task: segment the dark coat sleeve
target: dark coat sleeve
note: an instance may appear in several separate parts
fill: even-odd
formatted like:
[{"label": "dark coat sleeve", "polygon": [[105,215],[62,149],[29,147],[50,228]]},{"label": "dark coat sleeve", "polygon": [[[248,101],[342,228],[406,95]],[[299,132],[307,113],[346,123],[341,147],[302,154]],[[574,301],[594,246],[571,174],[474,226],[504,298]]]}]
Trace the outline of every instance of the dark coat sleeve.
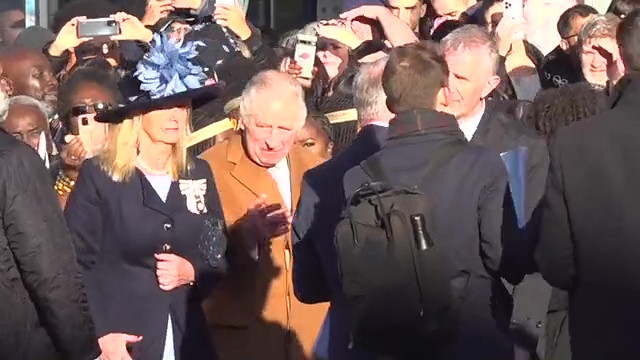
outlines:
[{"label": "dark coat sleeve", "polygon": [[563,185],[562,166],[556,143],[550,146],[551,160],[545,194],[541,206],[540,239],[535,254],[536,263],[540,272],[550,285],[569,291],[575,279],[574,251],[567,207],[565,199]]},{"label": "dark coat sleeve", "polygon": [[62,358],[72,360],[86,360],[96,358],[100,353],[86,297],[83,291],[81,276],[70,236],[64,221],[58,200],[51,188],[49,176],[41,160],[33,150],[21,144],[1,156],[8,158],[1,170],[2,215],[5,233],[27,290],[38,311],[39,318]]},{"label": "dark coat sleeve", "polygon": [[109,315],[104,312],[108,307],[102,305],[102,297],[98,282],[93,279],[94,267],[98,260],[99,254],[103,240],[103,227],[101,205],[102,201],[98,183],[101,172],[99,165],[88,159],[81,167],[76,184],[67,201],[64,214],[73,238],[78,257],[78,261],[83,270],[84,281],[98,336],[100,337],[115,331],[107,327]]},{"label": "dark coat sleeve", "polygon": [[[323,215],[317,213],[316,209],[320,201],[318,195],[310,185],[306,175],[303,180],[301,194],[293,222],[293,278],[294,292],[297,299],[304,303],[311,304],[330,301],[330,290],[321,265],[321,261],[316,248],[316,242],[328,242],[332,244],[333,239],[330,234],[326,234],[323,230],[313,226],[314,221],[319,221],[318,217]],[[328,238],[316,239],[317,235],[321,237],[328,236]]]},{"label": "dark coat sleeve", "polygon": [[480,250],[484,265],[486,269],[497,277],[501,265],[503,248],[502,245],[503,233],[502,229],[503,217],[503,206],[505,199],[505,192],[508,191],[508,176],[504,165],[499,157],[491,152],[492,158],[487,167],[490,172],[490,177],[483,189],[479,199],[479,207],[478,211],[480,232]]}]

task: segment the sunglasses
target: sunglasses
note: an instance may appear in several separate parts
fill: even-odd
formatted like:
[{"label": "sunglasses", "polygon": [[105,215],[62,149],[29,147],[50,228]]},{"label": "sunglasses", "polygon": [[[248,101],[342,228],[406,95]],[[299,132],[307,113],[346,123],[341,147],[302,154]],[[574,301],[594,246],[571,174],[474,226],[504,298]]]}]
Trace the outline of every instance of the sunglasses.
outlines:
[{"label": "sunglasses", "polygon": [[114,107],[110,103],[104,102],[97,102],[90,104],[82,104],[76,105],[71,108],[69,114],[70,112],[71,117],[75,117],[94,113],[98,113],[110,110]]}]

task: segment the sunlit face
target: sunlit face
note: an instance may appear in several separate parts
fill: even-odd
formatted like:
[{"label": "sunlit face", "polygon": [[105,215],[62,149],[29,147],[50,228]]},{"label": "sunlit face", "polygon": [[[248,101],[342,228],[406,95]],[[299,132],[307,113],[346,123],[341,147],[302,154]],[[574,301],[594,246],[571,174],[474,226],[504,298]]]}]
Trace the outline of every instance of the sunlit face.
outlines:
[{"label": "sunlit face", "polygon": [[153,143],[162,143],[172,145],[176,145],[186,132],[189,113],[187,106],[180,106],[167,109],[156,110],[143,115],[142,118],[142,129]]},{"label": "sunlit face", "polygon": [[348,61],[348,50],[346,46],[334,40],[322,38],[316,54],[325,68],[330,79],[334,79],[336,77],[346,68]]},{"label": "sunlit face", "polygon": [[45,102],[53,110],[57,105],[57,97],[58,83],[55,77],[50,63],[42,53],[28,50],[24,50],[14,56],[10,56],[9,60],[4,61],[4,69],[5,73],[12,83],[15,95],[26,95]]},{"label": "sunlit face", "polygon": [[295,144],[308,149],[315,154],[327,159],[331,157],[333,144],[317,122],[313,120],[307,120],[304,127],[297,133]]},{"label": "sunlit face", "polygon": [[472,49],[470,50],[461,50],[447,53],[445,56],[449,69],[449,83],[450,97],[449,112],[453,114],[458,118],[463,118],[473,112],[482,100],[493,89],[489,84],[492,77],[489,59],[486,50],[480,49]]},{"label": "sunlit face", "polygon": [[600,47],[613,49],[617,49],[617,45],[615,44],[615,40],[608,38],[601,38],[588,40],[583,44],[580,53],[580,61],[583,75],[586,81],[592,84],[602,85],[602,86],[606,85],[608,80],[607,71],[607,59],[596,49]]},{"label": "sunlit face", "polygon": [[279,93],[276,87],[255,95],[251,105],[252,114],[243,114],[247,117],[244,134],[245,148],[248,155],[254,162],[263,167],[272,167],[279,163],[289,152],[294,144],[296,136],[302,125],[298,109],[292,109],[292,104],[300,101],[289,96],[282,96],[275,98],[265,93]]},{"label": "sunlit face", "polygon": [[427,4],[422,0],[387,0],[387,8],[397,17],[407,24],[415,32],[417,32],[420,18],[425,14]]},{"label": "sunlit face", "polygon": [[80,134],[80,127],[85,127],[83,131],[89,130],[92,140],[91,144],[83,144],[88,151],[94,153],[103,147],[106,142],[107,130],[107,124],[95,122],[93,119],[98,110],[107,110],[116,106],[116,100],[110,92],[98,84],[87,83],[78,87],[70,99],[73,105],[69,114],[63,114],[68,121],[67,125],[72,134]]},{"label": "sunlit face", "polygon": [[1,125],[4,130],[19,140],[27,144],[37,151],[40,142],[41,136],[47,129],[47,118],[38,107],[30,105],[18,104],[12,104],[9,109],[6,120]]},{"label": "sunlit face", "polygon": [[459,20],[461,16],[465,13],[472,4],[472,1],[468,0],[433,0],[432,3],[435,11],[439,16],[444,17],[449,20]]}]

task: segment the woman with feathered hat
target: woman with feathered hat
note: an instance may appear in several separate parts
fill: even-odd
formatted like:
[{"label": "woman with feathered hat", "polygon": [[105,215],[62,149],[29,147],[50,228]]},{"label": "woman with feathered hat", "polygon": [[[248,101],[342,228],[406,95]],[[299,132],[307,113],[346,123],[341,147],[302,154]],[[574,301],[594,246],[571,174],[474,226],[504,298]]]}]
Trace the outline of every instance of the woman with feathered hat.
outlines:
[{"label": "woman with feathered hat", "polygon": [[82,165],[75,187],[68,200],[65,216],[73,236],[103,357],[108,360],[183,360],[215,359],[200,301],[211,291],[216,279],[226,269],[224,224],[216,187],[210,168],[206,162],[188,156],[182,140],[188,134],[192,100],[217,97],[219,90],[216,86],[203,86],[207,79],[201,68],[191,63],[197,52],[198,43],[178,43],[161,35],[155,35],[151,49],[137,66],[137,70],[123,81],[122,92],[130,101],[127,105],[98,114],[96,120],[110,124],[109,138],[103,151]]}]

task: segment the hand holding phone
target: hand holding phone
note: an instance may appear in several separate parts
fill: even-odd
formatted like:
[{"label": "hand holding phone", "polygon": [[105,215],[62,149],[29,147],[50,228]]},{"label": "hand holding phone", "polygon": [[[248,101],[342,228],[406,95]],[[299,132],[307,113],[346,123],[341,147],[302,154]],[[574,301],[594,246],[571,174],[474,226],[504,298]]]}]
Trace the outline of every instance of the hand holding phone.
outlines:
[{"label": "hand holding phone", "polygon": [[317,37],[312,35],[307,35],[299,34],[295,50],[294,58],[295,64],[301,68],[299,77],[310,80],[313,78],[313,70],[315,62],[317,48]]},{"label": "hand holding phone", "polygon": [[77,34],[78,38],[110,37],[120,35],[121,33],[120,23],[113,18],[107,18],[85,19],[78,20],[77,27]]},{"label": "hand holding phone", "polygon": [[96,114],[85,114],[71,119],[75,124],[74,135],[78,136],[88,154],[88,157],[92,157],[98,150],[104,146],[107,138],[107,124],[99,123],[94,120]]}]

